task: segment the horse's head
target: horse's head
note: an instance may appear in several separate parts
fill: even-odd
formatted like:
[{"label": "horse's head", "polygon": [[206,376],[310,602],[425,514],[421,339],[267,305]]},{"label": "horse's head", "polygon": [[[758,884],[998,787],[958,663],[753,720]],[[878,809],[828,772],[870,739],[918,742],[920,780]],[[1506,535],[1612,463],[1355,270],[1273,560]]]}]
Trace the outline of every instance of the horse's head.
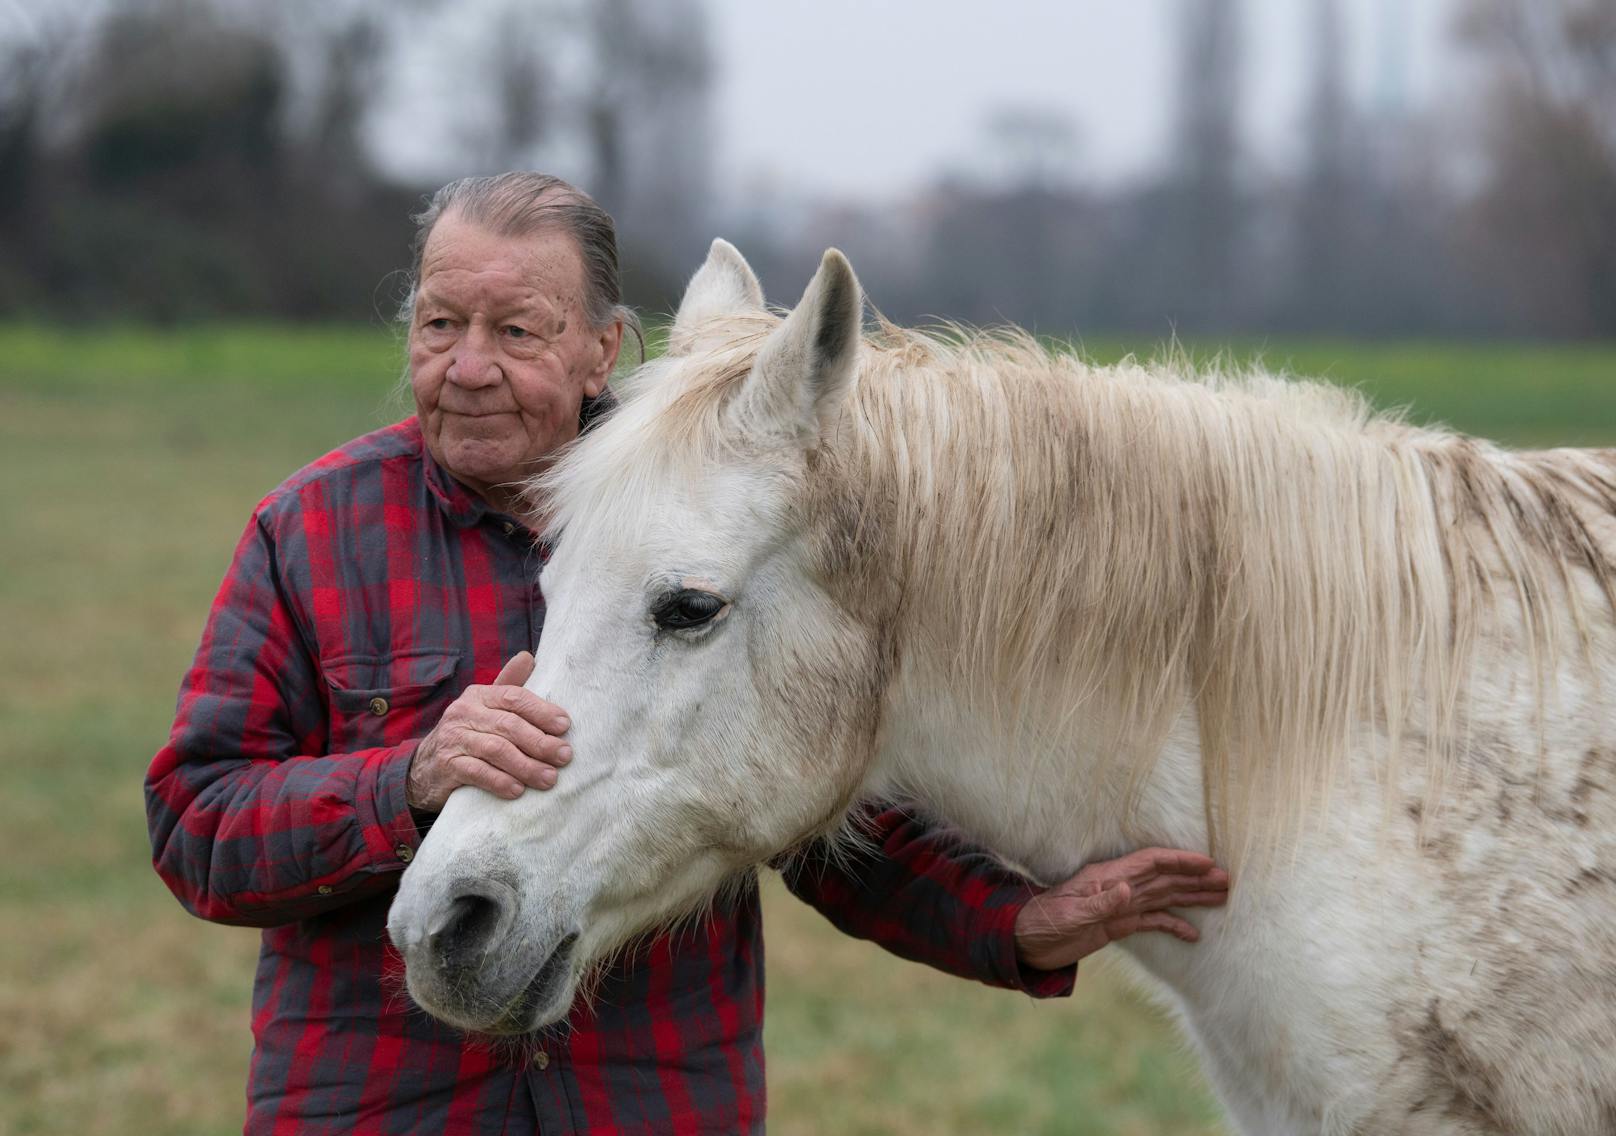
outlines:
[{"label": "horse's head", "polygon": [[825,581],[850,541],[826,539],[837,523],[812,489],[816,450],[858,362],[863,298],[850,266],[838,252],[828,252],[798,307],[784,321],[766,312],[758,280],[734,248],[718,241],[681,302],[666,357],[650,365],[621,411],[583,439],[540,488],[557,546],[541,577],[548,615],[530,688],[570,712],[575,756],[554,790],[505,801],[466,787],[453,794],[406,875],[388,925],[407,962],[410,990],[423,1007],[458,1025],[499,1032],[524,1031],[564,1016],[588,967],[633,936],[698,907],[733,875],[837,824],[865,777],[873,754],[886,671],[879,639],[846,596],[833,596]]}]

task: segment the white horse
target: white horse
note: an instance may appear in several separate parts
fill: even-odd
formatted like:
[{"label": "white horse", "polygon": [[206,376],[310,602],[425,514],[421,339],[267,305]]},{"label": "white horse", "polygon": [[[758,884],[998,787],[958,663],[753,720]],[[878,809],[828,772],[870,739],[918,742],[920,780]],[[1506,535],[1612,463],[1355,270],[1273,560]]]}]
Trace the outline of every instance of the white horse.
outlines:
[{"label": "white horse", "polygon": [[1177,1011],[1239,1131],[1255,1134],[1608,1134],[1616,1131],[1616,720],[1600,690],[1616,659],[1616,451],[1520,453],[1375,415],[1352,393],[1259,375],[1196,377],[1168,367],[1095,367],[1016,338],[861,333],[862,294],[846,260],[830,251],[789,317],[767,313],[757,280],[735,249],[717,241],[680,305],[666,358],[649,365],[619,412],[579,443],[541,487],[558,548],[542,575],[549,613],[531,689],[570,710],[576,758],[554,791],[506,802],[469,788],[455,792],[405,877],[389,923],[420,1005],[471,1029],[521,1031],[562,1018],[589,968],[632,936],[700,907],[726,879],[837,825],[860,796],[908,797],[1044,880],[1143,843],[1215,849],[1235,873],[1228,909],[1188,912],[1202,943],[1136,935],[1121,945]]}]

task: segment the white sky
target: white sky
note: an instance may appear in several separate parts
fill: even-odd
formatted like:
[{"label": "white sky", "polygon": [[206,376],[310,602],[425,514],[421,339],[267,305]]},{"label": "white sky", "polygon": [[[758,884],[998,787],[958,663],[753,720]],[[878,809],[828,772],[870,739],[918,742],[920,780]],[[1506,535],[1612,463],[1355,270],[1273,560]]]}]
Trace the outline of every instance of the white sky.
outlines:
[{"label": "white sky", "polygon": [[[1092,181],[1112,183],[1144,174],[1163,159],[1169,120],[1176,48],[1170,24],[1184,0],[870,0],[708,0],[719,72],[714,102],[721,183],[742,194],[763,184],[788,195],[865,197],[898,195],[923,186],[942,169],[969,167],[986,112],[1009,104],[1061,110],[1076,120],[1084,169]],[[1453,69],[1447,39],[1455,0],[1341,0],[1348,19],[1353,86],[1366,102],[1398,88],[1415,108],[1441,96]],[[1251,138],[1261,158],[1281,162],[1294,146],[1311,49],[1309,0],[1244,0],[1247,60],[1244,99]]]},{"label": "white sky", "polygon": [[[702,0],[708,7],[717,73],[713,104],[719,195],[732,204],[758,195],[790,199],[899,197],[924,187],[948,169],[983,173],[985,117],[997,108],[1029,108],[1066,114],[1077,126],[1079,170],[1091,182],[1115,185],[1150,173],[1166,156],[1176,54],[1175,19],[1190,0]],[[1392,93],[1416,110],[1463,97],[1449,34],[1458,0],[1339,0],[1349,23],[1347,49],[1354,89],[1365,105]],[[376,126],[388,166],[418,176],[450,176],[442,155],[459,152],[422,111],[447,106],[469,115],[456,70],[486,50],[486,20],[465,20],[467,9],[488,13],[502,0],[461,0],[441,13],[393,65],[394,96],[384,101]],[[1243,102],[1248,142],[1257,161],[1280,164],[1295,148],[1312,49],[1309,27],[1315,0],[1241,0],[1246,35]],[[0,0],[0,34],[24,34],[60,0]],[[548,155],[566,176],[587,177],[586,161],[571,154]]]}]

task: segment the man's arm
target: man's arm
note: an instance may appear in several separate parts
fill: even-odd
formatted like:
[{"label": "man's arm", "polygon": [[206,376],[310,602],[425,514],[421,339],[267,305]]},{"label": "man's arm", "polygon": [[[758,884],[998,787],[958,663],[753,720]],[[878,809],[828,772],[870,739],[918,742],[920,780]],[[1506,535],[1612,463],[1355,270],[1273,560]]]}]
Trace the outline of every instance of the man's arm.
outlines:
[{"label": "man's arm", "polygon": [[1046,891],[952,833],[894,807],[870,807],[859,820],[872,849],[830,854],[823,846],[812,848],[781,868],[788,887],[847,934],[874,941],[890,952],[958,976],[1043,997],[1066,995],[1073,988],[1076,961],[1109,942],[1140,931],[1162,931],[1193,942],[1195,928],[1166,910],[1169,906],[1214,906],[1225,899],[1229,878],[1204,855],[1148,848],[1117,860],[1091,864],[1071,880]]},{"label": "man's arm", "polygon": [[[454,788],[469,784],[506,797],[551,786],[572,752],[561,736],[570,725],[560,710],[520,687],[534,665],[527,651],[512,657],[491,685],[437,692],[437,705],[421,707],[425,737],[353,752],[325,753],[331,732],[325,680],[300,628],[296,611],[337,623],[354,598],[320,586],[294,601],[277,562],[276,529],[259,514],[249,525],[212,609],[195,661],[184,682],[170,742],[156,755],[146,781],[147,813],[156,869],[185,907],[204,919],[263,927],[302,919],[388,889],[421,841],[417,823],[437,811]],[[298,548],[305,544],[293,521],[286,519]]]},{"label": "man's arm", "polygon": [[270,926],[308,917],[383,890],[412,855],[420,838],[406,801],[406,777],[416,741],[350,753],[322,754],[328,730],[320,673],[298,630],[278,569],[275,544],[260,515],[254,514],[213,605],[193,666],[183,682],[174,727],[147,773],[145,796],[155,869],[184,906],[203,919],[232,924]]}]

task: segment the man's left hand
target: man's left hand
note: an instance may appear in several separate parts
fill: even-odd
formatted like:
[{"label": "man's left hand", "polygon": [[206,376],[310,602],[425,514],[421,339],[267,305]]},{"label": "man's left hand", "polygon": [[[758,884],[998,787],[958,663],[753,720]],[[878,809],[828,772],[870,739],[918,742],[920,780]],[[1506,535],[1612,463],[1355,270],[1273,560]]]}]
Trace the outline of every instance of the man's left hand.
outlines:
[{"label": "man's left hand", "polygon": [[1017,955],[1024,964],[1043,971],[1065,967],[1113,942],[1139,932],[1165,932],[1191,944],[1200,938],[1196,928],[1168,908],[1221,906],[1227,899],[1230,876],[1209,857],[1198,853],[1149,847],[1116,859],[1089,864],[1068,880],[1034,897],[1019,913],[1015,927]]}]

